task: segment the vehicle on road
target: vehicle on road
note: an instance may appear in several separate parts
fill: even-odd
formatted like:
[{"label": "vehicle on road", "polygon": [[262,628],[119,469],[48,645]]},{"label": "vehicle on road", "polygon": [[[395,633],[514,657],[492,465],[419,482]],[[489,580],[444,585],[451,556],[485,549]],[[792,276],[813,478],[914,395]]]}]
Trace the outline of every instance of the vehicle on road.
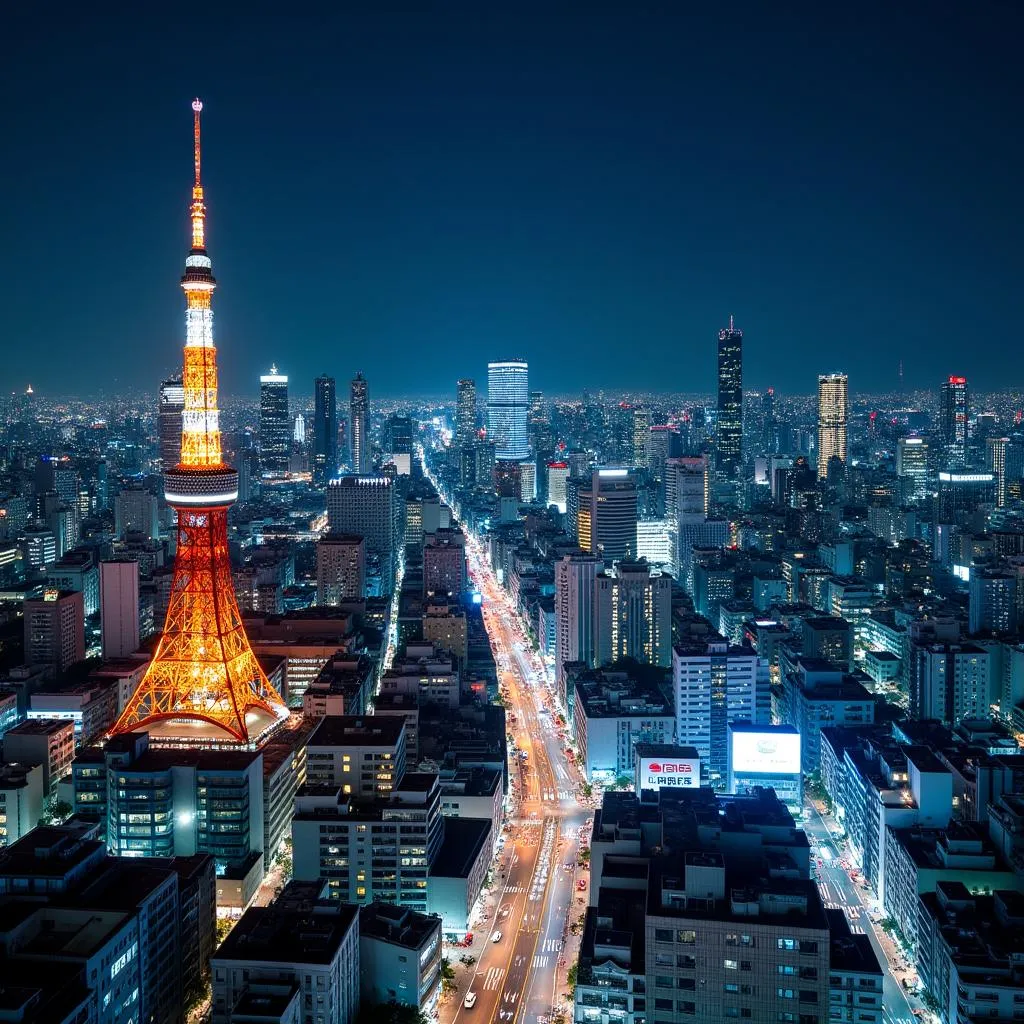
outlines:
[{"label": "vehicle on road", "polygon": [[471,991],[466,994],[464,1001],[464,1008],[470,1009],[474,1006],[477,999],[477,994]]},{"label": "vehicle on road", "polygon": [[491,938],[491,942],[494,943],[500,942],[502,938],[502,933],[499,929],[492,934]]}]

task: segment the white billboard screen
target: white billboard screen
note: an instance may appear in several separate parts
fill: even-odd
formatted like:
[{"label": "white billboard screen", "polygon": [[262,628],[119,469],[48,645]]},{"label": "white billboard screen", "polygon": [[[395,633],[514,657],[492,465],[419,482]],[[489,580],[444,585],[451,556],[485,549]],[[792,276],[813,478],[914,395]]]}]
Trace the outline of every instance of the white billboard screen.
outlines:
[{"label": "white billboard screen", "polygon": [[799,774],[801,769],[801,750],[799,734],[767,732],[734,732],[732,736],[732,773]]},{"label": "white billboard screen", "polygon": [[696,758],[639,758],[639,788],[650,791],[656,791],[661,788],[688,787],[698,788],[700,784],[700,761]]}]

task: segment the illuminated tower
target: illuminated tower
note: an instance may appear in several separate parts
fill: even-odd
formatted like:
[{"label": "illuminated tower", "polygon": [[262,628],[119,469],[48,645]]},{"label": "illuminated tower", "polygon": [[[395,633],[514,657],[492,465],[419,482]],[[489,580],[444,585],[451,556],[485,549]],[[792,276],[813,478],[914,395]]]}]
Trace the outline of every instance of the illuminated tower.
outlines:
[{"label": "illuminated tower", "polygon": [[942,438],[947,450],[950,466],[965,466],[968,438],[969,392],[966,378],[961,376],[949,376],[947,381],[942,384],[941,417]]},{"label": "illuminated tower", "polygon": [[735,476],[742,466],[742,424],[743,420],[742,355],[743,332],[735,328],[732,316],[730,317],[729,327],[721,330],[718,336],[718,408],[716,446],[716,468],[722,476],[730,478]]},{"label": "illuminated tower", "polygon": [[205,207],[200,175],[200,100],[193,102],[195,174],[191,205],[192,243],[181,282],[186,298],[186,336],[183,379],[184,393],[180,462],[164,472],[166,501],[177,511],[177,550],[170,599],[162,637],[143,680],[111,731],[115,734],[147,729],[155,741],[203,746],[252,743],[288,714],[285,706],[260,667],[245,635],[234,591],[228,550],[227,511],[238,494],[238,474],[222,460],[217,398],[216,352],[213,340],[211,298],[216,284],[205,245]]},{"label": "illuminated tower", "polygon": [[845,464],[847,459],[848,389],[848,379],[845,373],[818,375],[818,477],[824,479],[827,475],[830,458],[836,457]]},{"label": "illuminated tower", "polygon": [[460,379],[457,384],[457,396],[455,438],[456,444],[461,447],[471,445],[476,435],[476,388],[475,381],[471,379]]}]

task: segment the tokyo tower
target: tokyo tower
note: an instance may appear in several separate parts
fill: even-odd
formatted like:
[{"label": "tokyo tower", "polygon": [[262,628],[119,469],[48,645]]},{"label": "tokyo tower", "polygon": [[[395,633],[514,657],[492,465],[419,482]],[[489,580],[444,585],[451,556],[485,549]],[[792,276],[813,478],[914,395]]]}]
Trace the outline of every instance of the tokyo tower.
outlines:
[{"label": "tokyo tower", "polygon": [[177,550],[170,598],[163,633],[147,673],[114,726],[111,734],[147,730],[157,742],[207,746],[254,743],[287,716],[288,710],[259,665],[246,636],[233,587],[227,536],[227,510],[238,496],[238,472],[223,462],[218,411],[216,352],[213,339],[211,297],[216,285],[205,243],[205,205],[200,173],[200,99],[194,102],[194,180],[191,209],[192,244],[181,283],[186,299],[186,340],[184,350],[182,435],[180,463],[164,472],[166,500],[177,512]]}]

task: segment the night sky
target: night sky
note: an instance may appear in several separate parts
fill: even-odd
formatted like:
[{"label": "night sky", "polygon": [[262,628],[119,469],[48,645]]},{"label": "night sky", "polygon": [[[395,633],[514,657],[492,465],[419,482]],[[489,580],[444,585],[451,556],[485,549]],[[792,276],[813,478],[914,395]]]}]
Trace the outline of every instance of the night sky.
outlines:
[{"label": "night sky", "polygon": [[407,5],[415,14],[367,2],[323,16],[269,14],[310,5],[248,5],[243,19],[215,12],[216,4],[96,6],[70,20],[59,13],[69,4],[19,4],[6,14],[0,76],[5,104],[1,387],[85,395],[106,388],[148,388],[180,364],[184,302],[177,284],[188,243],[192,97],[202,96],[209,249],[216,275],[215,324],[225,391],[250,395],[272,359],[303,394],[320,371],[346,380],[361,368],[375,395],[450,392],[461,375],[485,380],[487,359],[526,356],[533,386],[561,394],[596,387],[694,391],[714,385],[716,333],[732,312],[745,332],[746,386],[809,393],[819,372],[845,369],[855,392],[894,387],[901,356],[908,386],[933,387],[947,373],[966,373],[978,389],[1023,384],[1020,334],[1024,65],[1024,4],[806,4],[506,4]]}]

